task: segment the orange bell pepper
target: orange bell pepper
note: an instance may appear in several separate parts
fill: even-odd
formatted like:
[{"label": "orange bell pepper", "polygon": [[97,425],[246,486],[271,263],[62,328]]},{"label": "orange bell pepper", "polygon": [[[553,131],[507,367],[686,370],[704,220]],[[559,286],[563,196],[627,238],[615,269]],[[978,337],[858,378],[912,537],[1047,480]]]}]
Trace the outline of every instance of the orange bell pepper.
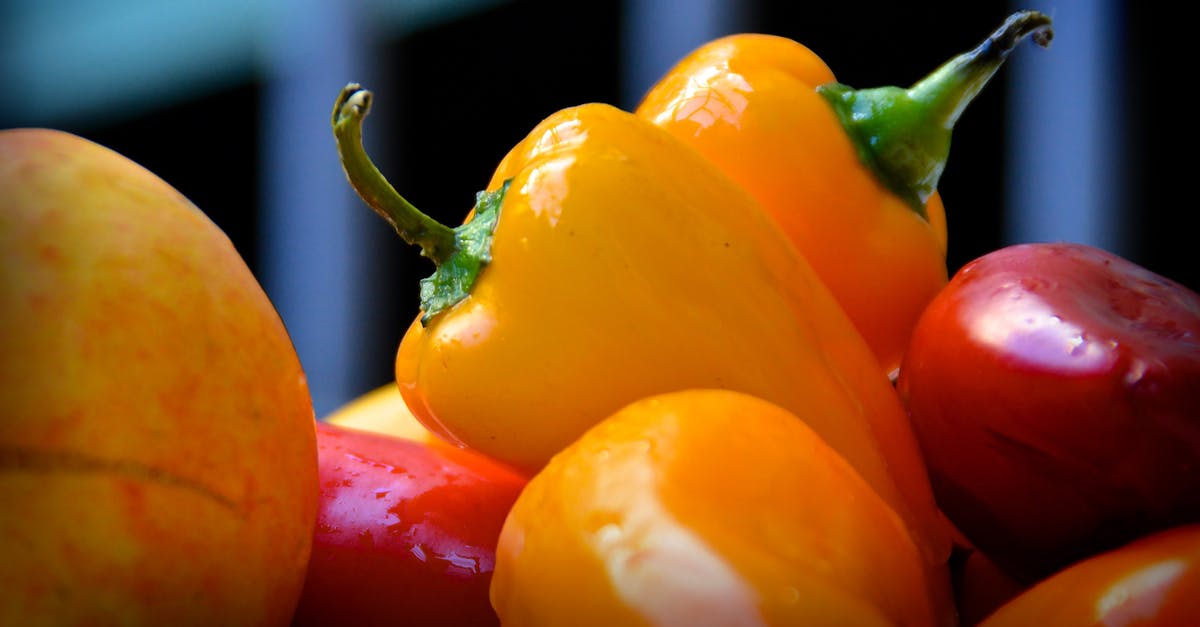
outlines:
[{"label": "orange bell pepper", "polygon": [[[335,104],[334,129],[346,174],[365,201],[439,265],[436,274],[423,285],[424,308],[402,339],[396,358],[396,380],[412,415],[442,437],[494,457],[530,475],[591,426],[630,402],[650,395],[696,387],[729,388],[762,397],[796,413],[833,446],[916,531],[931,563],[944,562],[950,546],[911,427],[899,400],[858,333],[811,268],[754,200],[701,156],[658,127],[609,105],[591,104],[562,110],[542,122],[504,158],[467,223],[455,229],[436,223],[407,203],[372,165],[361,145],[361,124],[369,105],[369,92],[351,84]],[[809,411],[813,406],[841,408],[839,412]]]},{"label": "orange bell pepper", "polygon": [[981,623],[979,627],[1023,627],[1031,625],[1052,625],[1062,627],[1186,627],[1200,625],[1200,525],[1189,525],[1155,533],[1125,546],[1083,560],[1044,580],[1007,603]]},{"label": "orange bell pepper", "polygon": [[857,91],[836,83],[830,68],[808,48],[788,38],[758,34],[739,34],[715,40],[689,54],[651,89],[635,112],[691,145],[752,194],[775,219],[820,275],[872,348],[884,371],[894,375],[919,313],[947,281],[945,213],[936,186],[947,156],[952,125],[1018,42],[1031,32],[1043,44],[1049,41],[1048,16],[1028,10],[1014,15],[974,51],[960,55],[908,90],[885,88]]},{"label": "orange bell pepper", "polygon": [[815,402],[799,417],[775,405],[744,394],[721,390],[688,390],[648,398],[629,405],[584,434],[529,482],[501,529],[491,590],[492,603],[505,626],[576,625],[829,625],[930,627],[955,621],[948,577],[927,570],[917,541],[898,516],[836,451],[800,419],[812,413],[827,413],[854,421],[844,407]]}]

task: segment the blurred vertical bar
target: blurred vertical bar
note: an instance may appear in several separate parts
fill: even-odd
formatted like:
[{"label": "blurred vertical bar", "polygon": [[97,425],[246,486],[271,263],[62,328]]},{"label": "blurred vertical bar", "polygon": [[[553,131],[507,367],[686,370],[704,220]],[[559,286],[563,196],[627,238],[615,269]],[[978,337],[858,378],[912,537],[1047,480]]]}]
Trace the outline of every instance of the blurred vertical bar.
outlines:
[{"label": "blurred vertical bar", "polygon": [[362,32],[356,11],[361,3],[314,0],[275,0],[263,14],[265,79],[262,113],[262,213],[260,223],[262,281],[287,326],[304,367],[318,416],[323,416],[360,392],[355,386],[363,378],[355,351],[362,330],[358,306],[367,290],[370,247],[364,244],[367,212],[357,205],[337,159],[330,123],[332,105],[340,87],[350,80],[367,81],[365,65],[371,57],[368,34]]},{"label": "blurred vertical bar", "polygon": [[734,0],[623,0],[622,9],[621,82],[621,107],[628,109],[635,107],[657,80],[688,52],[711,39],[745,30],[752,19],[754,3]]},{"label": "blurred vertical bar", "polygon": [[1026,45],[1014,53],[1007,75],[1010,95],[1008,128],[1013,129],[1007,159],[1005,243],[1066,240],[1098,246],[1126,256],[1134,241],[1127,234],[1122,208],[1128,183],[1123,172],[1122,103],[1122,60],[1120,3],[1115,0],[1038,0],[1020,3],[1020,7],[1041,10],[1052,17],[1056,36],[1048,51]]}]

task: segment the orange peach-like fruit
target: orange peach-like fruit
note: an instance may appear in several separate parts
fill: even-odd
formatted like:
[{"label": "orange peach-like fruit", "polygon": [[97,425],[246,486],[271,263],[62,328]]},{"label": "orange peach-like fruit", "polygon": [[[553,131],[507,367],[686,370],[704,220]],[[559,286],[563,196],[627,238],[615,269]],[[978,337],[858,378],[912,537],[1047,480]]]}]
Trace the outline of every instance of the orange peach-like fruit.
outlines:
[{"label": "orange peach-like fruit", "polygon": [[310,551],[318,499],[315,423],[305,375],[281,319],[231,241],[208,217],[160,178],[112,150],[61,131],[25,129],[0,131],[0,556],[0,625],[288,625],[297,604]]}]

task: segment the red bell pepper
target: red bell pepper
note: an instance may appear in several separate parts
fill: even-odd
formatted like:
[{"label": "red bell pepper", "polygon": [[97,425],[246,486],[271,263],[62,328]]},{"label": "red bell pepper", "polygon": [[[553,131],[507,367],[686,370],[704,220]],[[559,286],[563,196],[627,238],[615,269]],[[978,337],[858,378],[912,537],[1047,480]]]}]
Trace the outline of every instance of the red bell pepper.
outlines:
[{"label": "red bell pepper", "polygon": [[1009,246],[966,264],[928,307],[917,324],[896,385],[912,418],[940,506],[965,535],[1008,573],[1029,583],[1083,558],[1120,545],[1152,531],[1200,520],[1200,294],[1104,250],[1068,242]]},{"label": "red bell pepper", "polygon": [[321,498],[308,573],[293,626],[378,625],[474,626],[499,625],[488,597],[500,528],[526,479],[481,455],[465,450],[352,429],[317,421],[317,436]]}]

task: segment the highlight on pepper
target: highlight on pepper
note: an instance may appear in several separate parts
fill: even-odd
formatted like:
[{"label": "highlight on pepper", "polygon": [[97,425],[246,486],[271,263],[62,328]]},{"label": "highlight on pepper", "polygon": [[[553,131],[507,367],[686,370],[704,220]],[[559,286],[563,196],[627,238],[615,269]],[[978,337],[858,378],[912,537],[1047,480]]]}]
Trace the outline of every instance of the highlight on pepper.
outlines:
[{"label": "highlight on pepper", "polygon": [[[809,48],[788,38],[759,34],[735,34],[706,43],[685,57],[649,91],[635,111],[703,154],[756,198],[812,265],[870,345],[884,372],[894,377],[918,315],[948,279],[946,216],[937,186],[949,154],[951,128],[1017,45],[1026,38],[1047,46],[1052,36],[1050,17],[1034,10],[1014,13],[974,50],[958,55],[909,88],[889,87],[856,90],[836,81],[833,71]],[[737,107],[719,105],[737,101]]]}]

